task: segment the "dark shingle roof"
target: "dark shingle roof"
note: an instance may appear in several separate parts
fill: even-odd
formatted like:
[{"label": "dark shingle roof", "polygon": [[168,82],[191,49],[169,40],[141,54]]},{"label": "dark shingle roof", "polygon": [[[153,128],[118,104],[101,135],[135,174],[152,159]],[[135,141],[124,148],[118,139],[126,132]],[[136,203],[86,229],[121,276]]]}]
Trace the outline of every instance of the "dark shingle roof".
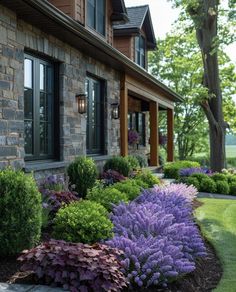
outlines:
[{"label": "dark shingle roof", "polygon": [[129,20],[128,22],[124,24],[114,25],[114,33],[117,35],[122,35],[140,32],[142,28],[144,28],[150,48],[154,48],[156,45],[156,41],[153,28],[150,12],[149,7],[148,5],[142,5],[144,6],[140,6],[130,7],[126,8]]}]

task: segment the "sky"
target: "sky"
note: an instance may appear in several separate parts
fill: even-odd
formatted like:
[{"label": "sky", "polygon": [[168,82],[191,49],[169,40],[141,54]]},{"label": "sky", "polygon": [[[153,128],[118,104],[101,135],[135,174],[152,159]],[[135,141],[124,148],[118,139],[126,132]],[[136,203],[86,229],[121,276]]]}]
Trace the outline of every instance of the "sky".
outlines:
[{"label": "sky", "polygon": [[[164,38],[167,32],[171,31],[171,24],[177,19],[179,14],[179,10],[175,8],[172,8],[172,4],[166,0],[125,0],[125,3],[127,7],[147,4],[149,5],[151,13],[153,25],[156,37],[159,38]],[[234,44],[226,48],[226,50],[230,57],[233,62],[236,63],[236,43],[234,43]],[[227,0],[222,0],[225,1]]]}]

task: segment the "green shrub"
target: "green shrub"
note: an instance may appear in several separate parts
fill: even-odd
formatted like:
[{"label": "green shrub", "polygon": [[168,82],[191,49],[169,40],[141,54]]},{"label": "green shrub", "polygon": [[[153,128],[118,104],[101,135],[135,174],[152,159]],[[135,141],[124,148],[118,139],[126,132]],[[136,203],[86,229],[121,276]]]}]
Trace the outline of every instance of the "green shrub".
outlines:
[{"label": "green shrub", "polygon": [[138,170],[136,169],[140,168],[139,162],[135,156],[130,155],[126,157],[125,156],[125,161],[126,159],[132,171],[133,170]]},{"label": "green shrub", "polygon": [[141,172],[137,173],[137,174],[134,179],[136,180],[140,180],[144,182],[143,183],[147,185],[148,188],[152,188],[153,186],[157,184],[158,186],[160,183],[160,181],[158,177],[152,174],[152,172],[148,170],[142,170]]},{"label": "green shrub", "polygon": [[236,196],[236,182],[234,181],[229,184],[230,188],[230,195]]},{"label": "green shrub", "polygon": [[22,251],[22,250],[31,248],[38,243],[40,238],[42,219],[42,210],[41,197],[34,179],[31,175],[26,175],[20,171],[16,171],[9,169],[0,172],[0,256],[14,255]]},{"label": "green shrub", "polygon": [[188,177],[187,177],[185,181],[186,184],[188,185],[192,185],[198,189],[199,191],[200,187],[200,184],[197,178],[195,177],[190,177],[192,176]]},{"label": "green shrub", "polygon": [[94,162],[91,158],[83,157],[77,157],[69,166],[67,170],[69,178],[71,183],[75,185],[75,189],[77,193],[78,192],[81,197],[85,197],[87,195],[87,191],[88,189],[93,187],[95,183],[98,174],[97,172],[97,168]]},{"label": "green shrub", "polygon": [[200,191],[204,192],[215,193],[216,191],[216,184],[214,180],[209,177],[205,177],[207,178],[203,178],[200,183]]},{"label": "green shrub", "polygon": [[100,204],[92,201],[83,200],[81,201],[73,202],[64,208],[59,209],[55,217],[54,221],[53,231],[53,235],[56,239],[60,239],[71,242],[79,242],[91,244],[101,240],[104,240],[112,236],[112,231],[113,225],[107,216],[108,214],[107,210]]},{"label": "green shrub", "polygon": [[164,176],[167,178],[178,179],[179,177],[179,171],[184,168],[199,167],[200,167],[200,164],[198,162],[192,161],[186,161],[182,160],[184,161],[170,162],[165,164],[164,169]]},{"label": "green shrub", "polygon": [[128,180],[114,184],[113,187],[119,191],[125,194],[129,200],[134,200],[141,192],[141,186],[137,184],[137,182],[136,181],[132,179],[128,179]]},{"label": "green shrub", "polygon": [[216,181],[216,192],[220,194],[223,194],[228,195],[230,191],[230,188],[228,182],[224,180],[220,181]]},{"label": "green shrub", "polygon": [[186,160],[198,162],[202,167],[210,167],[210,160],[209,156],[195,156],[191,157],[188,157]]},{"label": "green shrub", "polygon": [[144,155],[135,154],[134,157],[138,160],[140,168],[143,168],[148,166],[147,157]]},{"label": "green shrub", "polygon": [[236,182],[236,175],[231,174],[227,174],[227,176],[226,176],[228,180],[229,183],[234,182]]},{"label": "green shrub", "polygon": [[126,177],[128,177],[132,169],[131,169],[130,165],[125,157],[117,156],[116,156],[107,160],[104,166],[104,171],[110,170],[108,169],[114,170],[122,174]]},{"label": "green shrub", "polygon": [[144,189],[148,189],[149,187],[149,185],[140,178],[135,177],[133,180],[134,182],[135,180],[135,183],[139,186]]},{"label": "green shrub", "polygon": [[228,180],[227,175],[220,173],[216,173],[211,176],[211,177],[215,182],[219,181],[223,181],[227,182]]},{"label": "green shrub", "polygon": [[101,188],[95,187],[88,192],[87,199],[101,204],[103,206],[109,211],[113,210],[112,209],[112,204],[118,205],[120,202],[128,202],[128,198],[126,194],[122,192],[115,188],[116,183],[115,185],[109,186],[111,187]]},{"label": "green shrub", "polygon": [[192,174],[191,177],[197,178],[199,182],[200,184],[202,180],[206,178],[210,178],[209,177],[207,174],[199,173],[194,173],[196,174]]}]

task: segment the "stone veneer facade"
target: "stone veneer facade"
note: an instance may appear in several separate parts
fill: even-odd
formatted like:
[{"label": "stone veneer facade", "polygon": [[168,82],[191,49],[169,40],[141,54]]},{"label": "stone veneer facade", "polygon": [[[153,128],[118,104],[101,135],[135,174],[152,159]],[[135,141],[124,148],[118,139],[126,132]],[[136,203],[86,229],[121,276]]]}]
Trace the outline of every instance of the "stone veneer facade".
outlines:
[{"label": "stone veneer facade", "polygon": [[86,154],[86,116],[78,113],[77,104],[75,94],[85,91],[85,80],[87,73],[91,74],[106,81],[105,114],[105,148],[108,155],[120,154],[119,140],[120,132],[120,121],[111,119],[111,110],[110,103],[119,102],[120,90],[120,77],[119,73],[84,54],[54,37],[43,32],[29,24],[21,20],[11,11],[0,5],[0,169],[10,165],[15,168],[22,168],[26,167],[24,157],[24,52],[31,52],[59,63],[59,82],[58,86],[59,90],[60,110],[60,159],[61,163],[52,163],[47,166],[47,170],[42,170],[39,166],[35,176],[39,177],[54,172],[62,172],[64,167],[63,162],[68,162],[74,159],[78,155],[82,155]]}]

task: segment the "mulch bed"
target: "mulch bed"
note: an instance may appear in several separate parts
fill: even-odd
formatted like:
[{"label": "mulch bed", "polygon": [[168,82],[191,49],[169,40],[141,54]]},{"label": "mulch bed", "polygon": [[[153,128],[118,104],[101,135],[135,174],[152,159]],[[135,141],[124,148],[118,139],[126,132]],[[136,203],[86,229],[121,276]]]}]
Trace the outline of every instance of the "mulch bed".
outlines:
[{"label": "mulch bed", "polygon": [[[205,241],[207,252],[207,256],[204,258],[199,258],[196,263],[196,270],[192,273],[181,279],[175,282],[165,289],[157,289],[156,287],[145,289],[135,289],[135,291],[158,292],[210,292],[216,287],[220,280],[223,272],[222,269],[221,264],[213,248],[209,243]],[[10,258],[0,258],[0,282],[16,283],[25,284],[44,284],[37,281],[35,277],[32,273],[24,273],[20,272],[20,266],[21,264],[16,261],[17,257],[12,257]],[[194,202],[194,208],[200,207],[202,203],[196,200]],[[50,237],[47,231],[43,236],[43,240],[47,240]]]}]

